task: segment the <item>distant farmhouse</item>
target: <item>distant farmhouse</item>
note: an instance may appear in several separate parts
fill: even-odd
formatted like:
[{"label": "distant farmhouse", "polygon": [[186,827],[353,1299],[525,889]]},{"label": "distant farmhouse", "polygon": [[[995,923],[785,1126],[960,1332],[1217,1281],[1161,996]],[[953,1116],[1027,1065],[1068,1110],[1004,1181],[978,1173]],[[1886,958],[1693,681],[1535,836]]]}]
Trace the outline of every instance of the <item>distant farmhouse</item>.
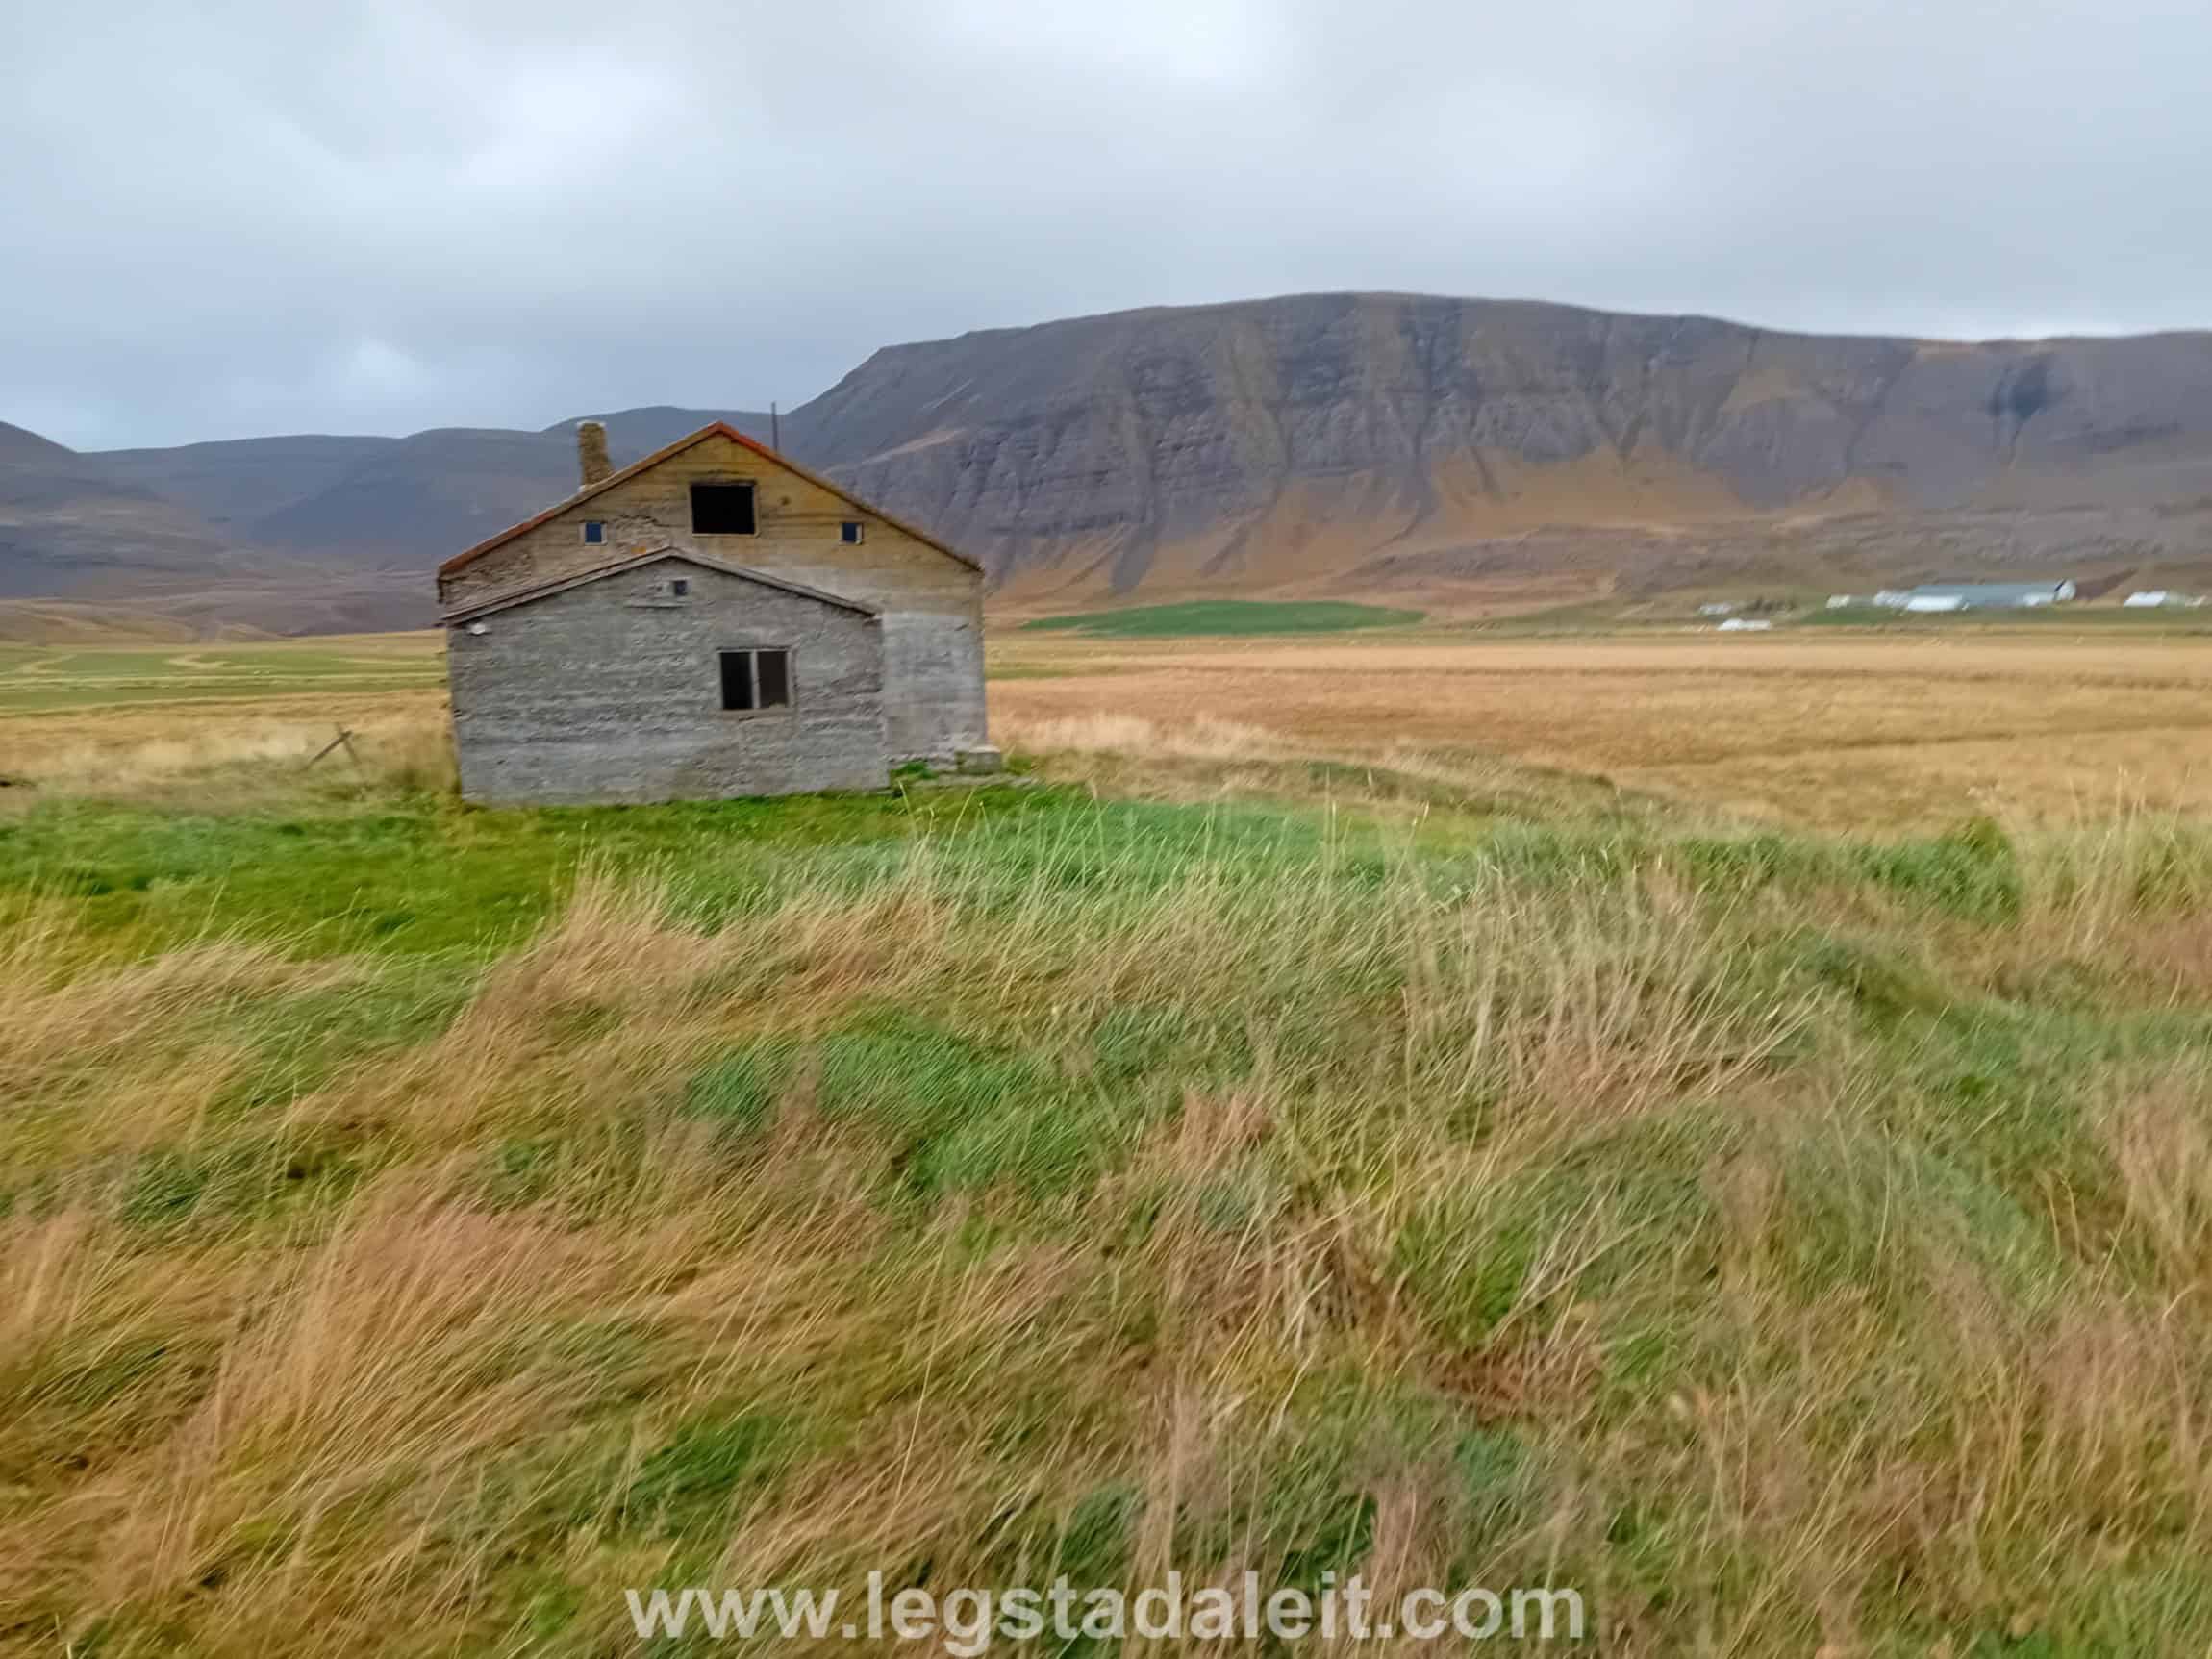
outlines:
[{"label": "distant farmhouse", "polygon": [[603,428],[591,421],[578,427],[581,489],[562,503],[448,560],[439,570],[462,792],[470,801],[515,803],[638,802],[887,787],[890,766],[916,758],[990,770],[998,758],[988,742],[982,652],[981,566],[922,531],[898,521],[721,422],[708,426],[619,471],[610,469]]},{"label": "distant farmhouse", "polygon": [[2049,582],[1931,583],[1906,590],[1885,590],[1873,595],[1873,604],[1915,613],[1945,613],[1973,610],[2035,608],[2071,601],[2076,596],[2076,586],[2071,579]]},{"label": "distant farmhouse", "polygon": [[2124,608],[2195,608],[2202,606],[2206,601],[2202,596],[2190,595],[2167,590],[2149,590],[2130,592],[2122,602]]}]

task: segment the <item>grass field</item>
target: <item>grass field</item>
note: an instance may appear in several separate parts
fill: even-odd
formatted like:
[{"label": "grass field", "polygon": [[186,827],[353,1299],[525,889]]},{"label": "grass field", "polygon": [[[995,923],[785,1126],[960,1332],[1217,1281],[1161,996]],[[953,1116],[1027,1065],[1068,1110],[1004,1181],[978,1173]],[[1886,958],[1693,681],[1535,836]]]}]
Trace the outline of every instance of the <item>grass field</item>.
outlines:
[{"label": "grass field", "polygon": [[2212,618],[2201,607],[2130,607],[2110,603],[2102,604],[2027,607],[1918,615],[1869,604],[1809,610],[1792,625],[1834,629],[1876,630],[1892,634],[1974,633],[2116,634],[2123,636],[2171,635],[2199,639],[2212,635]]},{"label": "grass field", "polygon": [[1219,636],[1329,634],[1381,627],[1405,626],[1421,621],[1422,612],[1347,602],[1202,600],[1078,613],[1039,618],[1020,624],[1026,632],[1059,631],[1104,638],[1180,638]]},{"label": "grass field", "polygon": [[102,647],[79,649],[0,645],[0,715],[146,704],[260,701],[289,691],[377,691],[436,687],[443,682],[437,636],[425,634],[152,649]]},{"label": "grass field", "polygon": [[[73,1654],[609,1654],[638,1650],[621,1591],[650,1585],[972,1585],[1219,1583],[1574,1587],[1610,1654],[2053,1655],[2203,1652],[2212,1636],[2212,844],[2186,779],[2212,651],[2053,641],[1125,642],[1021,633],[993,641],[993,710],[1018,775],[870,796],[528,813],[458,806],[435,691],[306,667],[250,699],[0,715],[0,1648]],[[359,731],[356,756],[300,769],[338,721]],[[2133,779],[2153,737],[2180,758]]]},{"label": "grass field", "polygon": [[993,705],[1011,731],[1062,746],[1112,747],[1131,723],[1171,733],[1240,734],[1254,752],[1360,764],[1376,759],[1475,781],[1497,760],[1549,768],[1676,803],[1775,823],[1881,829],[1930,829],[1978,814],[2058,822],[2132,804],[2162,811],[2212,805],[2212,647],[2185,640],[1803,636],[1578,638],[1541,641],[1462,639],[1167,644],[1032,640],[1018,633],[1001,643],[993,663],[1008,675]]}]

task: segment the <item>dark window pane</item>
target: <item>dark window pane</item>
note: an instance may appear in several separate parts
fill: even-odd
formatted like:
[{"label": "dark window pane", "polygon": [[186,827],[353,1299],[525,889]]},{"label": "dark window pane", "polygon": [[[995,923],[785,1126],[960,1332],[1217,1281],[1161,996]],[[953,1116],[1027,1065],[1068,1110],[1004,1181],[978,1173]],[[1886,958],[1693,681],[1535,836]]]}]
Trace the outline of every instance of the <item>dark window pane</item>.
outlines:
[{"label": "dark window pane", "polygon": [[586,521],[583,526],[583,540],[586,544],[599,544],[604,542],[604,524],[600,521]]},{"label": "dark window pane", "polygon": [[727,651],[720,653],[721,705],[724,710],[748,710],[754,708],[752,674],[753,653],[746,651]]},{"label": "dark window pane", "polygon": [[672,596],[683,597],[688,595],[690,591],[690,583],[688,579],[678,578],[670,580],[670,590]]},{"label": "dark window pane", "polygon": [[694,484],[691,488],[693,531],[700,534],[754,534],[755,528],[753,486]]},{"label": "dark window pane", "polygon": [[859,544],[863,540],[863,524],[858,521],[844,521],[842,526],[842,540],[849,544]]},{"label": "dark window pane", "polygon": [[789,653],[783,650],[764,650],[755,654],[758,666],[759,706],[763,708],[787,706],[791,703],[790,687]]}]

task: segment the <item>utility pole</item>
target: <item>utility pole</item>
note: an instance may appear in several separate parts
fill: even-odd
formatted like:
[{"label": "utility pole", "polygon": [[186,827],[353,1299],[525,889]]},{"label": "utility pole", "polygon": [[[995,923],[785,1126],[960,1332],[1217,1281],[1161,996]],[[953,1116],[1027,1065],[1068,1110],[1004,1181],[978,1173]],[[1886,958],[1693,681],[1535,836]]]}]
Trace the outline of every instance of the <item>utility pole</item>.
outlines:
[{"label": "utility pole", "polygon": [[777,403],[771,399],[771,448],[780,452],[780,415]]}]

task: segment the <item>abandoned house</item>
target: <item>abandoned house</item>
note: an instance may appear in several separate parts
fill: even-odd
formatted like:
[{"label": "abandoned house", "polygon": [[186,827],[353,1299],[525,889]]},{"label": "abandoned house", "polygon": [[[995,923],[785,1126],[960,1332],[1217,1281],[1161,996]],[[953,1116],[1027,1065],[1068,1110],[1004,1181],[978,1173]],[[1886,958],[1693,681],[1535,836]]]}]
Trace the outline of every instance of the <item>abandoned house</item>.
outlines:
[{"label": "abandoned house", "polygon": [[718,421],[618,471],[609,467],[604,430],[589,421],[577,429],[582,487],[566,501],[446,561],[438,573],[445,624],[455,741],[464,797],[485,803],[639,802],[887,787],[891,766],[915,759],[987,770],[997,762],[988,743],[982,654],[980,566]]}]

